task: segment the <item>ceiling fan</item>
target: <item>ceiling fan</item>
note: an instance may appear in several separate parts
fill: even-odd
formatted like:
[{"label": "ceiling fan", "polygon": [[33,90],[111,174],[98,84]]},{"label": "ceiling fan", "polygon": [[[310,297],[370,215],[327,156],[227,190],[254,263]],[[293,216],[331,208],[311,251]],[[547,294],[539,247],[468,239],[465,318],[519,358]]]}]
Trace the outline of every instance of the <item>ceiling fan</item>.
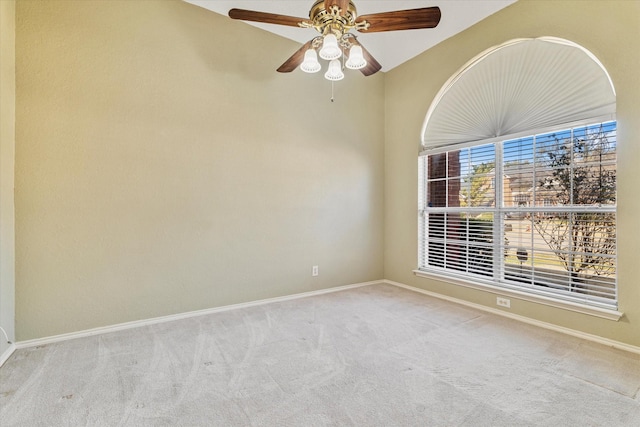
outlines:
[{"label": "ceiling fan", "polygon": [[[378,62],[360,43],[350,31],[355,30],[361,33],[368,33],[414,29],[435,28],[440,21],[441,13],[439,7],[431,7],[385,12],[358,16],[354,3],[349,0],[316,0],[310,10],[308,19],[289,16],[234,8],[229,11],[229,16],[233,19],[306,28],[313,28],[321,34],[307,42],[278,68],[278,72],[291,72],[299,66],[303,72],[313,73],[320,70],[321,66],[317,59],[318,53],[322,59],[330,61],[325,77],[333,81],[342,79],[344,75],[342,71],[343,65],[351,69],[358,69],[366,76],[374,74],[383,68]],[[347,61],[341,64],[339,58],[344,55],[349,57]]]}]

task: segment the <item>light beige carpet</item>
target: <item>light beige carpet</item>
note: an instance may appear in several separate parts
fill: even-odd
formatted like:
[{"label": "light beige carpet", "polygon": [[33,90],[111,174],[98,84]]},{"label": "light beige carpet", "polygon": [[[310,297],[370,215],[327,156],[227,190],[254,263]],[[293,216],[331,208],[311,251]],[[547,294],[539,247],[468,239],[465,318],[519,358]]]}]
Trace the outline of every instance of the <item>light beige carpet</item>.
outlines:
[{"label": "light beige carpet", "polygon": [[640,426],[640,357],[390,286],[376,285],[326,295],[232,311],[17,351],[0,370],[0,426],[456,426]]}]

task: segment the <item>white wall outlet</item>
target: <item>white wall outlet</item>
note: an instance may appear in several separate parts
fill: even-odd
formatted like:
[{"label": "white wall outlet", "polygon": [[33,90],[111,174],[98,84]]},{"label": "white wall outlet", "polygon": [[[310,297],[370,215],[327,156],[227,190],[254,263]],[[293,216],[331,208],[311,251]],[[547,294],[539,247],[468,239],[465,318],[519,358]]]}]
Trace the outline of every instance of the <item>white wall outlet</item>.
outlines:
[{"label": "white wall outlet", "polygon": [[317,266],[313,266],[312,269],[312,276],[318,276],[319,274],[319,267]]},{"label": "white wall outlet", "polygon": [[497,305],[503,307],[510,308],[510,300],[506,298],[501,297],[497,297]]}]

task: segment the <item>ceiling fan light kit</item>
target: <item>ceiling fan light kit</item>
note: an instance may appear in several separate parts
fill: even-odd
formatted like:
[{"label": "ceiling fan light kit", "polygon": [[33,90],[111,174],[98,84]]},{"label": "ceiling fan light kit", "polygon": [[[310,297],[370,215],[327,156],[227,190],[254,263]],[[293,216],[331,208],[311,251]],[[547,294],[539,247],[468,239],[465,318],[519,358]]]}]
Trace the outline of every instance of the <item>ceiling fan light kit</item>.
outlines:
[{"label": "ceiling fan light kit", "polygon": [[314,73],[320,71],[321,67],[317,57],[330,61],[325,77],[329,80],[336,81],[344,78],[343,65],[338,59],[348,52],[348,60],[343,64],[346,68],[359,70],[366,76],[374,74],[383,68],[378,62],[360,43],[350,31],[355,30],[362,33],[431,28],[437,27],[441,15],[439,7],[427,7],[418,9],[402,10],[358,16],[354,3],[349,0],[315,0],[309,13],[309,19],[233,8],[229,12],[229,16],[234,19],[315,29],[321,34],[305,44],[277,69],[278,72],[291,72],[299,66],[305,73]]}]

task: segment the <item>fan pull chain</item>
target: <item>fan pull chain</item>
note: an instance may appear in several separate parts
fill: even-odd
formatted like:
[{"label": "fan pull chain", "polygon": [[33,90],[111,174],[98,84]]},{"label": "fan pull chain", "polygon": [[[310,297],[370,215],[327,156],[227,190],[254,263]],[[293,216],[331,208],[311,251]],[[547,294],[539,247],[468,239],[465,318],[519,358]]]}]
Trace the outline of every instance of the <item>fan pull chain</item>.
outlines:
[{"label": "fan pull chain", "polygon": [[[342,48],[342,52],[343,52],[341,60],[342,62],[342,69],[344,72],[345,66],[345,52],[344,48]],[[331,101],[333,104],[334,100],[334,83],[335,83],[332,79],[331,84],[332,88]]]}]

